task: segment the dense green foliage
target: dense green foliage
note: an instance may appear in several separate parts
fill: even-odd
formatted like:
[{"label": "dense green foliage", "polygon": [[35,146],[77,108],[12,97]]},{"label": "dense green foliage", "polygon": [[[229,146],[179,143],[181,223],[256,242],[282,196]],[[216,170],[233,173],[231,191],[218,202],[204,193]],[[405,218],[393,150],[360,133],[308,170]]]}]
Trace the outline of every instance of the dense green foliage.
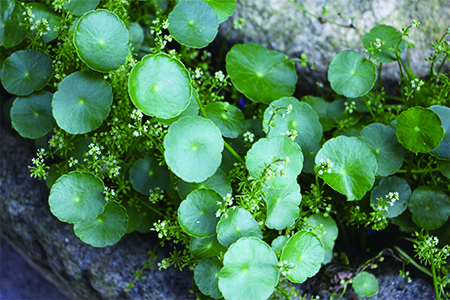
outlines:
[{"label": "dense green foliage", "polygon": [[[450,253],[450,183],[450,78],[441,70],[450,55],[449,30],[433,45],[435,52],[429,59],[431,68],[426,82],[415,77],[414,70],[400,55],[407,50],[404,40],[418,21],[400,31],[388,25],[376,25],[364,37],[365,55],[348,49],[336,55],[329,66],[328,77],[332,92],[297,97],[295,63],[307,68],[307,58],[296,59],[254,43],[234,45],[223,58],[225,70],[219,70],[206,47],[217,37],[218,25],[233,15],[235,0],[121,1],[50,0],[25,5],[15,0],[1,0],[0,5],[0,43],[1,83],[7,92],[16,95],[10,113],[12,124],[21,136],[37,140],[38,154],[30,168],[32,176],[45,179],[50,189],[49,205],[52,213],[61,221],[73,224],[75,234],[84,242],[96,247],[112,246],[129,232],[156,232],[162,244],[178,245],[171,255],[158,264],[161,270],[171,266],[192,269],[198,289],[191,292],[219,299],[274,299],[300,296],[291,283],[302,283],[328,267],[346,261],[336,253],[348,247],[347,233],[365,233],[396,227],[409,237],[423,266],[417,263],[395,244],[340,281],[341,288],[330,292],[335,298],[343,294],[351,283],[356,294],[370,297],[378,292],[377,278],[365,269],[384,259],[383,253],[390,250],[433,277],[437,298],[449,297],[449,268],[446,261]],[[399,96],[386,95],[382,82],[382,64],[398,62],[400,73]],[[236,19],[234,29],[242,27],[242,20]],[[144,273],[136,270],[137,279]]]}]

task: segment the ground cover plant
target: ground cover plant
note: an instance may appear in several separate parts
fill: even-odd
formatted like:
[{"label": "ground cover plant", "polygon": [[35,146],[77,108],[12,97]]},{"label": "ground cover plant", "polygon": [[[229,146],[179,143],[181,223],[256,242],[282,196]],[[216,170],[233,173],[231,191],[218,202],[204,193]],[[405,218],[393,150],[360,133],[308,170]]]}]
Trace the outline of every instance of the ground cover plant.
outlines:
[{"label": "ground cover plant", "polygon": [[[416,20],[401,30],[382,24],[374,26],[364,37],[365,54],[345,49],[333,58],[328,69],[331,92],[294,97],[297,78],[295,62],[304,67],[312,67],[307,57],[291,58],[255,43],[237,44],[216,61],[206,49],[217,36],[218,26],[234,13],[235,0],[134,1],[96,0],[60,0],[22,3],[14,0],[0,1],[1,84],[9,93],[17,96],[10,105],[11,124],[21,136],[36,140],[37,154],[30,167],[31,175],[45,180],[50,189],[49,208],[60,221],[73,224],[75,234],[86,243],[98,248],[113,245],[129,232],[156,232],[161,244],[172,247],[171,255],[157,264],[160,269],[172,267],[194,269],[195,295],[219,299],[281,299],[299,296],[292,283],[301,283],[323,271],[349,262],[344,250],[350,245],[348,235],[360,234],[362,250],[367,234],[400,228],[399,240],[409,241],[407,248],[394,242],[357,269],[353,269],[327,290],[336,299],[348,292],[370,297],[378,292],[378,280],[369,270],[382,262],[387,253],[432,277],[437,299],[449,298],[450,208],[449,192],[450,164],[450,80],[443,68],[450,55],[449,30],[433,45],[429,77],[425,79],[416,78],[413,67],[401,57],[408,49],[408,38],[420,24]],[[386,95],[382,83],[382,65],[395,62],[399,68],[399,96]],[[148,263],[134,273],[138,281],[152,265]],[[238,30],[245,22],[237,18],[233,30]],[[399,275],[409,277],[404,265]]]}]

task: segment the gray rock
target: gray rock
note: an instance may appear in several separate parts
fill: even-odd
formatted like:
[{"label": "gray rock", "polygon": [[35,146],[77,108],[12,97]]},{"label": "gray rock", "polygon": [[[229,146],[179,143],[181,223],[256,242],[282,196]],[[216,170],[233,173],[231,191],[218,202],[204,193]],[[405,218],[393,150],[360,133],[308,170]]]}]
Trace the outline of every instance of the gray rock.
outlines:
[{"label": "gray rock", "polygon": [[[270,49],[279,51],[287,55],[291,58],[298,57],[303,53],[316,65],[316,70],[312,71],[308,68],[302,68],[299,63],[295,63],[299,74],[298,89],[302,94],[313,93],[317,81],[327,84],[327,70],[332,58],[338,53],[346,49],[350,49],[365,54],[362,44],[363,36],[374,26],[378,24],[384,24],[392,26],[398,29],[405,28],[415,19],[421,22],[421,27],[411,30],[411,37],[416,47],[410,50],[410,59],[413,72],[420,77],[426,76],[430,69],[429,64],[425,60],[432,52],[431,43],[442,36],[450,25],[450,2],[446,0],[431,0],[427,1],[405,0],[378,0],[370,1],[348,0],[320,0],[316,1],[294,0],[314,14],[320,17],[323,5],[329,5],[331,10],[353,17],[356,30],[337,26],[329,23],[322,24],[315,18],[307,14],[286,0],[237,0],[235,15],[220,27],[220,36],[224,37],[231,27],[235,18],[245,18],[245,24],[242,29],[230,31],[228,37],[229,45],[246,42],[261,43]],[[383,64],[382,78],[386,84],[395,86],[399,79],[397,63]],[[346,25],[350,24],[350,18],[341,19],[332,15],[322,16],[325,19]],[[402,57],[406,59],[406,52]]]},{"label": "gray rock", "polygon": [[[152,234],[129,234],[114,246],[103,248],[94,248],[83,243],[74,235],[72,225],[61,222],[50,213],[48,205],[48,189],[43,181],[31,179],[27,168],[35,154],[33,142],[22,138],[5,123],[1,123],[0,134],[1,138],[0,151],[0,235],[7,239],[46,278],[57,286],[63,294],[72,299],[196,299],[189,291],[192,286],[192,271],[181,272],[173,268],[163,271],[157,271],[156,261],[152,262],[155,270],[143,273],[148,277],[138,282],[133,290],[128,293],[124,292],[127,283],[133,280],[132,270],[140,270],[142,262],[148,259],[147,251],[155,248],[157,237]],[[158,261],[167,256],[167,251],[158,250]]]}]

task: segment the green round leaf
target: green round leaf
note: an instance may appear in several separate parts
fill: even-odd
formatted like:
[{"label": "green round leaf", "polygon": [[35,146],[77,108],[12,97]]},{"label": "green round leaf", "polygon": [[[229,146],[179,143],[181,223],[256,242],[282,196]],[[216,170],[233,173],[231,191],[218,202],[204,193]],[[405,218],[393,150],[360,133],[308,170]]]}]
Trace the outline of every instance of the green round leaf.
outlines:
[{"label": "green round leaf", "polygon": [[[295,97],[284,97],[282,98],[271,103],[271,104],[266,110],[264,114],[263,127],[269,138],[276,135],[290,135],[291,131],[295,130],[297,134],[294,141],[299,144],[303,152],[309,152],[313,150],[315,145],[319,143],[322,137],[322,128],[317,114],[307,102],[299,102]],[[292,109],[288,115],[286,110],[290,105]],[[276,127],[268,126],[270,120],[270,125],[276,124]]]},{"label": "green round leaf", "polygon": [[[334,243],[338,236],[338,228],[336,223],[332,217],[328,215],[329,216],[324,216],[324,214],[320,213],[318,214],[314,214],[310,216],[307,220],[308,224],[309,222],[314,229],[313,231],[321,241],[323,245],[326,252],[330,251],[334,248]],[[324,229],[322,231],[319,227]]]},{"label": "green round leaf", "polygon": [[349,50],[345,50],[337,54],[331,61],[328,71],[328,79],[331,85],[331,88],[337,93],[345,96],[349,98],[354,98],[362,96],[368,93],[372,88],[375,82],[377,76],[375,67],[371,61],[367,60],[364,56],[357,52]]},{"label": "green round leaf", "polygon": [[161,53],[156,55],[147,55],[139,62],[134,66],[130,73],[128,84],[130,97],[135,106],[140,110],[147,115],[165,119],[169,119],[178,116],[186,109],[190,102],[191,94],[190,75],[182,63],[176,59],[166,54]]},{"label": "green round leaf", "polygon": [[399,199],[392,204],[394,205],[387,205],[388,213],[384,213],[387,218],[393,218],[398,216],[403,213],[406,209],[408,205],[411,194],[411,189],[407,182],[403,179],[398,177],[392,176],[394,177],[385,178],[380,181],[379,185],[374,188],[371,193],[370,198],[371,203],[375,205],[377,204],[377,199],[380,198],[386,199],[390,192],[397,192],[399,195]]},{"label": "green round leaf", "polygon": [[74,42],[78,55],[82,61],[92,69],[99,72],[107,72],[115,70],[124,64],[129,53],[129,49],[128,45],[129,41],[128,31],[123,22],[116,14],[108,10],[99,9],[85,13],[76,24],[74,36]]},{"label": "green round leaf", "polygon": [[45,91],[39,91],[41,92],[34,93],[26,97],[17,97],[13,103],[11,110],[12,125],[19,133],[23,137],[34,139],[44,136],[49,132],[50,132],[55,122],[52,115],[52,109],[51,105],[52,99],[52,94]]},{"label": "green round leaf", "polygon": [[35,91],[38,91],[47,85],[53,75],[53,69],[52,62],[48,55],[41,51],[29,49],[31,50],[23,50],[15,52],[3,62],[0,79],[3,86],[9,93],[21,96],[28,95]]},{"label": "green round leaf", "polygon": [[268,104],[274,100],[278,99],[285,96],[289,96],[294,93],[297,80],[297,76],[294,64],[282,53],[275,51],[271,51],[259,44],[247,43],[233,46],[226,56],[226,69],[234,86],[248,98],[256,102],[262,102]]},{"label": "green round leaf", "polygon": [[140,49],[141,48],[145,38],[145,34],[144,30],[140,24],[136,22],[130,25],[129,30],[129,36],[130,44],[132,45],[134,53],[138,53]]},{"label": "green round leaf", "polygon": [[217,235],[212,235],[214,236],[203,238],[199,238],[191,236],[189,248],[191,252],[196,258],[201,259],[208,257],[218,256],[222,253],[226,252],[227,248],[220,244],[217,239]]},{"label": "green round leaf", "polygon": [[319,238],[324,248],[325,252],[324,259],[322,262],[323,265],[327,264],[332,261],[333,255],[333,250],[336,239],[338,235],[338,230],[337,226],[335,222],[329,215],[326,217],[322,214],[315,214],[310,216],[306,221],[311,224],[313,228],[314,228],[312,232],[316,234]]},{"label": "green round leaf", "polygon": [[286,244],[288,239],[286,236],[282,235],[278,237],[272,241],[271,245],[272,249],[277,255],[277,256],[280,255],[282,250]]},{"label": "green round leaf", "polygon": [[217,170],[221,163],[221,155],[224,145],[220,130],[216,127],[212,121],[198,116],[185,117],[172,124],[169,128],[168,133],[165,137],[164,142],[164,146],[165,150],[164,155],[168,165],[174,173],[186,182],[201,182],[212,176]]},{"label": "green round leaf", "polygon": [[209,257],[211,258],[206,258],[200,261],[194,271],[194,279],[200,291],[204,294],[213,298],[222,298],[222,294],[219,289],[218,284],[218,278],[219,272],[223,266],[222,262],[216,257]]},{"label": "green round leaf", "polygon": [[205,107],[205,111],[208,118],[212,120],[221,131],[223,136],[229,138],[236,138],[243,133],[244,129],[245,121],[244,116],[241,110],[227,102],[214,102],[209,104]]},{"label": "green round leaf", "polygon": [[173,118],[167,119],[165,119],[157,118],[157,121],[165,125],[170,125],[172,124],[183,117],[188,116],[198,116],[199,114],[199,106],[194,96],[194,93],[198,95],[197,91],[193,89],[193,93],[191,95],[188,106],[187,108],[183,110],[181,114]]},{"label": "green round leaf", "polygon": [[304,282],[307,278],[315,275],[319,270],[325,254],[324,248],[318,237],[313,233],[302,230],[298,232],[289,239],[284,248],[279,261],[287,261],[289,265],[292,263],[294,267],[290,273],[286,274],[286,277],[293,282],[300,283]]},{"label": "green round leaf", "polygon": [[167,187],[170,182],[170,174],[168,170],[165,166],[160,166],[157,160],[154,156],[147,156],[138,160],[134,163],[129,172],[132,185],[135,190],[145,195],[149,195],[151,190],[158,188],[163,191]]},{"label": "green round leaf", "polygon": [[[27,4],[26,7],[30,8],[32,12],[35,16],[32,23],[36,25],[36,21],[42,22],[42,19],[47,19],[49,31],[48,29],[47,33],[43,36],[45,44],[51,42],[58,37],[58,29],[60,26],[60,19],[58,15],[52,10],[42,3],[33,2]],[[32,28],[31,32],[35,35],[37,34],[37,30]]]},{"label": "green round leaf", "polygon": [[392,175],[400,169],[403,163],[404,155],[404,149],[398,141],[394,130],[388,126],[377,123],[373,123],[363,129],[360,134],[360,139],[370,150],[374,155],[377,161],[378,168],[377,171],[377,175],[384,176]]},{"label": "green round leaf", "polygon": [[168,21],[170,34],[174,37],[176,41],[185,46],[192,48],[201,48],[205,47],[214,40],[218,32],[218,18],[213,8],[207,3],[201,0],[185,0],[176,5],[172,12],[169,15]]},{"label": "green round leaf", "polygon": [[[328,140],[319,151],[316,156],[315,161],[316,165],[315,170],[324,181],[331,187],[337,191],[347,196],[348,200],[359,200],[364,196],[367,191],[371,189],[374,183],[377,166],[376,158],[370,151],[361,141],[354,137],[339,136],[335,138]],[[328,159],[333,167],[322,168],[322,164],[327,164]]]},{"label": "green round leaf", "polygon": [[189,193],[195,190],[206,188],[211,189],[215,191],[223,197],[227,197],[227,194],[232,194],[232,190],[230,181],[227,175],[221,169],[217,169],[213,176],[200,183],[189,183],[184,181],[180,179],[178,186],[178,191],[181,199],[185,199]]},{"label": "green round leaf", "polygon": [[299,207],[302,197],[300,193],[300,187],[296,181],[282,188],[271,188],[263,189],[263,197],[267,205],[267,211],[266,226],[271,229],[282,230],[293,225],[298,217],[299,215]]},{"label": "green round leaf", "polygon": [[426,153],[438,147],[444,136],[444,131],[441,120],[438,115],[431,110],[417,106],[401,113],[396,122],[396,134],[400,143],[409,150],[417,154],[419,152]]},{"label": "green round leaf", "polygon": [[253,300],[266,299],[273,293],[274,289],[278,282],[279,274],[277,264],[278,262],[275,254],[267,244],[259,239],[252,237],[248,238],[243,238],[231,245],[224,257],[223,263],[224,267],[219,271],[219,288],[226,300]]},{"label": "green round leaf", "polygon": [[119,241],[125,234],[127,229],[128,219],[127,212],[123,206],[114,201],[108,201],[102,213],[95,218],[90,220],[83,220],[74,224],[74,232],[83,242],[91,245],[94,247],[104,247],[113,245]]},{"label": "green round leaf", "polygon": [[390,63],[397,60],[395,53],[391,50],[396,48],[400,42],[399,50],[400,50],[399,54],[400,56],[405,47],[405,43],[402,39],[402,33],[394,27],[382,24],[375,26],[368,32],[364,35],[363,44],[366,49],[371,48],[371,44],[375,43],[378,38],[381,42],[381,47],[378,49],[382,51],[375,51],[371,57],[381,63]]},{"label": "green round leaf", "polygon": [[450,160],[450,107],[435,105],[430,107],[433,112],[438,115],[442,123],[442,127],[444,131],[444,137],[441,141],[438,147],[430,152],[433,155],[440,159]]},{"label": "green round leaf", "polygon": [[221,216],[220,220],[217,225],[217,237],[219,242],[226,247],[227,247],[238,240],[243,237],[251,237],[262,238],[261,229],[256,221],[248,211],[243,208],[238,207],[234,206],[235,207],[230,208]]},{"label": "green round leaf", "polygon": [[212,236],[216,233],[216,226],[219,220],[216,214],[219,208],[217,202],[222,201],[222,197],[213,190],[205,189],[197,190],[190,193],[185,200],[182,201],[178,210],[178,221],[185,232],[192,236],[200,238],[204,238]]},{"label": "green round leaf", "polygon": [[58,90],[54,95],[52,104],[54,117],[60,127],[69,133],[74,134],[81,134],[89,132],[98,128],[109,114],[113,98],[112,90],[108,83],[104,80],[102,76],[96,73],[89,71],[82,71],[73,73],[65,78],[59,85]]},{"label": "green round leaf", "polygon": [[378,282],[376,278],[373,274],[366,272],[361,272],[353,278],[352,286],[356,293],[361,296],[366,297],[372,297],[378,292],[379,286]]},{"label": "green round leaf", "polygon": [[[281,188],[294,181],[301,172],[303,165],[303,155],[299,146],[289,138],[282,136],[275,136],[269,139],[267,138],[262,138],[252,145],[252,148],[248,151],[246,159],[246,166],[253,178],[258,178],[270,171],[273,173],[280,169],[285,171],[285,174],[276,175],[266,181],[266,184],[276,188]],[[288,156],[289,162],[285,163]]]},{"label": "green round leaf", "polygon": [[415,224],[424,229],[429,230],[439,229],[449,218],[450,214],[450,201],[448,196],[444,192],[437,188],[426,186],[421,186],[414,190],[411,196],[410,201],[408,206],[413,215],[412,218]]},{"label": "green round leaf", "polygon": [[443,175],[449,179],[450,179],[450,161],[446,160],[437,160],[437,164],[440,171]]},{"label": "green round leaf", "polygon": [[214,9],[216,14],[217,14],[219,24],[225,21],[231,16],[232,16],[235,10],[236,5],[236,1],[234,0],[203,0],[207,3]]},{"label": "green round leaf", "polygon": [[5,48],[9,48],[18,45],[25,37],[27,33],[27,27],[24,18],[23,14],[25,11],[22,5],[18,1],[10,0],[2,0],[0,3],[0,46],[4,46]]},{"label": "green round leaf", "polygon": [[416,231],[420,231],[421,229],[413,222],[412,218],[412,214],[409,210],[405,210],[402,214],[396,217],[391,219],[392,224],[394,224],[398,226],[401,231],[409,233],[413,233]]},{"label": "green round leaf", "polygon": [[327,115],[328,106],[331,104],[323,99],[324,98],[309,96],[305,96],[300,100],[304,101],[309,104],[312,108],[317,114],[319,118],[319,120],[322,126],[323,131],[325,131],[329,130],[333,128],[335,123],[334,121],[329,119]]},{"label": "green round leaf", "polygon": [[97,7],[100,2],[100,0],[88,0],[90,1],[82,0],[70,0],[70,2],[68,2],[64,3],[64,9],[66,10],[73,15],[78,16],[80,16],[89,11],[93,10]]},{"label": "green round leaf", "polygon": [[69,151],[68,150],[67,157],[72,157],[77,160],[78,164],[86,166],[87,164],[88,163],[83,160],[86,158],[86,153],[90,150],[89,145],[94,142],[93,141],[91,137],[87,137],[79,136],[77,138],[73,140],[73,149]]},{"label": "green round leaf", "polygon": [[89,220],[98,216],[104,209],[105,201],[103,193],[104,189],[104,184],[100,179],[91,173],[87,172],[74,171],[60,177],[53,185],[50,192],[49,203],[51,212],[61,221],[71,223],[75,223],[84,220]]}]

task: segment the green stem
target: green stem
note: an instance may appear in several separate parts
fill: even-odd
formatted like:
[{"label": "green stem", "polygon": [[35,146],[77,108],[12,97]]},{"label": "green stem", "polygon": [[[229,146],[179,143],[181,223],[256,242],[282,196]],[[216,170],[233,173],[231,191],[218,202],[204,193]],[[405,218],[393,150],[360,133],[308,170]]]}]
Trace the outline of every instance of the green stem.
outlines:
[{"label": "green stem", "polygon": [[377,121],[377,119],[372,110],[370,106],[364,96],[360,98],[364,101],[364,102],[368,110],[372,117],[375,122]]},{"label": "green stem", "polygon": [[408,164],[405,177],[404,179],[407,181],[408,181],[410,175],[412,170],[412,167],[414,158],[414,154],[415,153],[411,152],[409,157]]},{"label": "green stem", "polygon": [[162,214],[160,211],[156,209],[152,206],[147,203],[141,199],[140,198],[136,198],[137,200],[152,210],[161,216],[163,216],[163,212]]},{"label": "green stem", "polygon": [[[224,140],[224,145],[230,152],[233,156],[237,158],[239,162],[243,164],[245,167],[245,162],[233,148],[225,141]],[[194,91],[193,93],[195,97],[200,109],[203,116],[203,117],[207,118],[206,112],[196,92]]]},{"label": "green stem", "polygon": [[380,63],[378,70],[378,85],[380,89],[381,92],[382,89],[381,73],[382,69],[383,63]]},{"label": "green stem", "polygon": [[[440,169],[436,168],[435,169],[431,169],[415,170],[409,170],[409,172],[411,174],[418,174],[432,172],[440,171]],[[408,170],[398,170],[397,173],[407,173],[408,171]]]},{"label": "green stem", "polygon": [[437,281],[435,268],[433,260],[433,255],[431,252],[431,258],[430,262],[431,266],[433,280],[435,291],[436,296],[436,300],[440,300],[440,295],[439,293]]},{"label": "green stem", "polygon": [[224,142],[225,149],[226,147],[234,157],[238,159],[241,164],[245,166],[245,162],[233,148],[225,141]]},{"label": "green stem", "polygon": [[442,61],[440,66],[437,72],[438,75],[441,71],[442,67],[443,67],[445,62],[449,56],[449,54],[447,54]]},{"label": "green stem", "polygon": [[404,257],[409,260],[409,262],[419,270],[428,275],[431,277],[433,277],[433,276],[429,269],[428,269],[414,261],[408,254],[398,247],[396,246],[392,247]]},{"label": "green stem", "polygon": [[304,12],[317,19],[318,20],[322,23],[328,23],[342,27],[347,28],[354,28],[353,24],[347,25],[341,24],[331,21],[326,20],[312,13],[306,9],[302,6],[298,4],[292,0],[287,0],[287,1],[296,6]]}]

